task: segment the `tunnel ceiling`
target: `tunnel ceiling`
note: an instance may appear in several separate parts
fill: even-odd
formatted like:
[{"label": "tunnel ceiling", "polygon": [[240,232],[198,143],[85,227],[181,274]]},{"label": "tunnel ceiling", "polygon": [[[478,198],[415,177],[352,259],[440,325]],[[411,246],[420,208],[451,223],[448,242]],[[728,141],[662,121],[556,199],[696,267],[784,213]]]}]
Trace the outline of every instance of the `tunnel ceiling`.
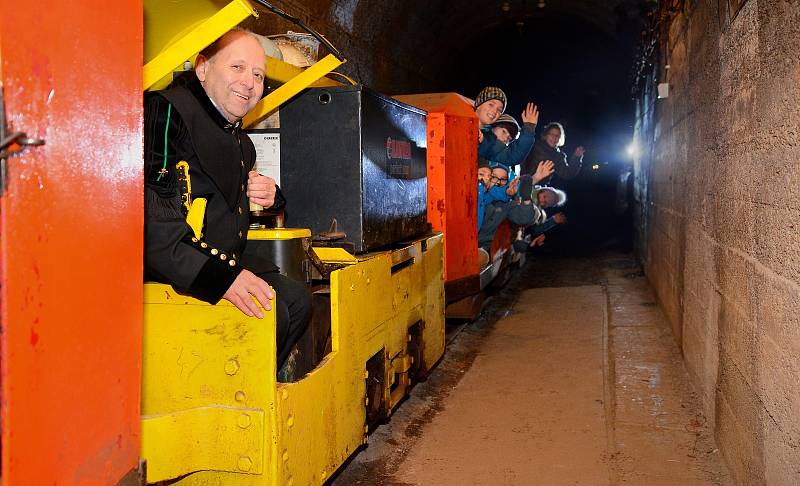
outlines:
[{"label": "tunnel ceiling", "polygon": [[[463,59],[465,50],[490,38],[492,32],[504,27],[521,29],[540,22],[578,22],[604,33],[612,43],[633,30],[645,10],[657,0],[345,0],[272,0],[273,4],[302,19],[327,36],[350,60],[344,71],[354,75],[363,82],[379,89],[398,92],[416,88],[421,89],[432,87],[454,59]],[[249,26],[262,33],[277,33],[298,28],[270,14],[265,14]]]},{"label": "tunnel ceiling", "polygon": [[[609,0],[605,1],[589,0],[552,0],[548,1],[530,0],[515,0],[486,1],[471,0],[456,3],[459,5],[450,9],[446,24],[447,31],[458,38],[466,38],[508,23],[524,22],[537,19],[579,19],[593,25],[613,38],[620,31],[620,23],[636,18],[639,14],[641,2],[629,0]],[[439,0],[440,4],[453,4],[457,2]]]}]

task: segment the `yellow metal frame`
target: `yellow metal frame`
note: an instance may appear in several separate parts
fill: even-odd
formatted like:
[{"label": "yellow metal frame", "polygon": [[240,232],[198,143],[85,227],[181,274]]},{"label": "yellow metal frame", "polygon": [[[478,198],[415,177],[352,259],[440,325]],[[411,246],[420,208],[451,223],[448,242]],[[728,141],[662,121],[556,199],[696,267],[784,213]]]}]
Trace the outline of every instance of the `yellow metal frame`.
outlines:
[{"label": "yellow metal frame", "polygon": [[144,317],[142,387],[142,457],[147,460],[147,483],[175,478],[199,470],[211,470],[236,476],[243,474],[262,474],[274,465],[275,451],[273,434],[276,429],[274,410],[276,385],[275,352],[275,311],[267,311],[263,319],[248,317],[227,301],[212,305],[178,294],[168,285],[149,283],[144,285]]},{"label": "yellow metal frame", "polygon": [[247,239],[250,240],[285,240],[301,238],[311,238],[311,233],[310,229],[304,228],[262,228],[260,229],[249,229]]},{"label": "yellow metal frame", "polygon": [[[261,319],[247,317],[225,300],[213,306],[176,293],[169,285],[145,284],[144,321],[144,352],[142,376],[142,457],[147,461],[147,482],[173,480],[182,485],[221,484],[233,486],[321,485],[365,440],[367,362],[374,356],[384,357],[384,401],[391,412],[411,386],[409,371],[415,363],[409,348],[410,327],[421,324],[421,367],[428,369],[444,354],[443,242],[440,234],[417,239],[404,249],[356,257],[339,248],[316,248],[317,255],[326,263],[347,263],[345,267],[330,273],[331,351],[313,371],[296,383],[276,383],[276,320],[274,310]],[[169,23],[160,20],[156,39],[148,45],[143,73],[145,89],[155,88],[168,79],[170,72],[255,11],[246,0],[235,0],[200,20],[197,11],[168,29]],[[255,122],[307,87],[340,85],[323,77],[343,62],[330,54],[304,71],[272,59],[267,64],[267,78],[282,85],[263,99],[245,121],[246,126]],[[224,0],[146,0],[145,24],[151,14],[201,4],[205,12]],[[392,268],[399,259],[409,263]]]},{"label": "yellow metal frame", "polygon": [[327,263],[348,264],[356,264],[359,260],[342,248],[324,247],[314,247],[313,250],[316,255],[321,260]]},{"label": "yellow metal frame", "polygon": [[[245,116],[243,123],[245,127],[249,127],[269,114],[298,93],[311,85],[342,64],[343,62],[330,53],[329,55],[302,71],[292,78],[288,80],[259,102],[253,110]],[[268,61],[268,66],[272,61]]]},{"label": "yellow metal frame", "polygon": [[[220,0],[172,0],[168,2],[157,0],[146,0],[145,5],[145,23],[146,29],[145,58],[146,62],[143,68],[143,90],[161,89],[167,86],[171,80],[170,74],[181,66],[185,61],[193,59],[197,53],[250,16],[258,17],[258,13],[247,0],[233,0],[220,9],[215,11],[215,6]],[[330,54],[308,68],[302,69],[272,58],[268,59],[266,67],[267,79],[281,85],[262,99],[243,121],[245,127],[253,125],[308,86],[334,86],[342,84],[323,77],[341,65],[343,61]],[[189,25],[181,25],[182,19]]]},{"label": "yellow metal frame", "polygon": [[250,16],[258,17],[257,10],[246,0],[234,0],[208,17],[183,28],[179,22],[186,19],[191,22],[196,16],[217,10],[216,2],[205,0],[147,0],[145,4],[145,19],[147,47],[158,53],[147,60],[149,52],[145,52],[146,60],[143,70],[143,89],[164,88],[170,81],[169,74],[210,44]]},{"label": "yellow metal frame", "polygon": [[[272,311],[262,320],[247,317],[226,302],[211,306],[175,293],[170,287],[158,284],[145,284],[145,319],[143,389],[142,455],[147,461],[147,482],[181,478],[176,485],[222,484],[230,486],[322,485],[366,439],[366,362],[375,355],[384,356],[384,400],[391,411],[408,392],[411,382],[408,372],[415,363],[409,348],[409,328],[422,322],[422,366],[427,369],[437,362],[444,352],[444,294],[442,272],[443,246],[442,235],[438,234],[412,241],[407,248],[355,257],[351,265],[330,273],[331,351],[313,371],[295,383],[275,382],[275,325]],[[398,252],[412,256],[408,264],[392,271]],[[344,250],[333,248],[329,255],[341,261]]]}]

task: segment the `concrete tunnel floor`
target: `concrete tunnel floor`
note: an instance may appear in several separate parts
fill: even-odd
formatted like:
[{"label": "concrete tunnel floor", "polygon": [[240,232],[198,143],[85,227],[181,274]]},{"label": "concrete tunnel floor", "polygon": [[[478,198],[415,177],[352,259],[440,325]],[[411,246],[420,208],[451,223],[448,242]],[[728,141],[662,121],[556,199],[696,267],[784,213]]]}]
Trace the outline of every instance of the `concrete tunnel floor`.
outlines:
[{"label": "concrete tunnel floor", "polygon": [[550,258],[531,261],[514,273],[506,287],[493,295],[478,322],[448,329],[448,347],[444,357],[425,383],[420,383],[387,423],[370,435],[368,446],[350,460],[330,482],[334,485],[619,485],[726,485],[732,483],[687,375],[669,326],[637,264],[629,254],[608,253],[590,258]]}]

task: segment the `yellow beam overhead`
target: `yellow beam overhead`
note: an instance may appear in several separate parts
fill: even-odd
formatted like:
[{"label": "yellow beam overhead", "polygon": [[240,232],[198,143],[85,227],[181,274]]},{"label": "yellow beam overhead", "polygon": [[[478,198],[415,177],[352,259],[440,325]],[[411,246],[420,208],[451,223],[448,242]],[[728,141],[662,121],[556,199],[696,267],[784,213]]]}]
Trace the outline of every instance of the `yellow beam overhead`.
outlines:
[{"label": "yellow beam overhead", "polygon": [[170,81],[169,75],[186,61],[191,59],[201,50],[209,45],[223,34],[237,25],[250,16],[258,16],[257,10],[246,0],[144,0],[144,58],[143,81],[145,90],[155,87],[162,88]]},{"label": "yellow beam overhead", "polygon": [[[266,76],[270,86],[276,86],[284,84],[308,68],[293,65],[276,58],[267,57]],[[322,77],[310,85],[310,87],[324,87],[341,86],[343,83],[328,78]]]},{"label": "yellow beam overhead", "polygon": [[[197,53],[251,15],[257,17],[258,13],[249,0],[144,0],[144,15],[145,31],[143,80],[144,90],[165,88],[171,80],[171,73],[180,68],[185,61],[194,59]],[[341,84],[324,77],[344,62],[332,55],[327,56],[308,68],[299,68],[272,58],[268,59],[266,73],[270,83],[281,85],[264,98],[244,120],[245,126],[249,126],[261,119],[304,89],[313,86],[333,86]]]},{"label": "yellow beam overhead", "polygon": [[[343,61],[340,60],[333,55],[329,54],[321,60],[312,65],[285,82],[259,102],[256,106],[243,120],[245,128],[250,126],[266,116],[301,91],[307,88],[341,65]],[[270,61],[266,62],[269,66]]]}]

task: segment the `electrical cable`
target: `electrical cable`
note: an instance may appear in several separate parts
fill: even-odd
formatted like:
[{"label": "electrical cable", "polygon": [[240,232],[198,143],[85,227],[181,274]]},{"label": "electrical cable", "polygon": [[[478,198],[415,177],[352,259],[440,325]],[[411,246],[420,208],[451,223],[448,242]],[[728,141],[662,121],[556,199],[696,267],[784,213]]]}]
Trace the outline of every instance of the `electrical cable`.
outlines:
[{"label": "electrical cable", "polygon": [[359,84],[353,79],[345,74],[334,71],[332,71],[327,75],[335,75],[340,77],[344,79],[352,85],[355,86]]}]

